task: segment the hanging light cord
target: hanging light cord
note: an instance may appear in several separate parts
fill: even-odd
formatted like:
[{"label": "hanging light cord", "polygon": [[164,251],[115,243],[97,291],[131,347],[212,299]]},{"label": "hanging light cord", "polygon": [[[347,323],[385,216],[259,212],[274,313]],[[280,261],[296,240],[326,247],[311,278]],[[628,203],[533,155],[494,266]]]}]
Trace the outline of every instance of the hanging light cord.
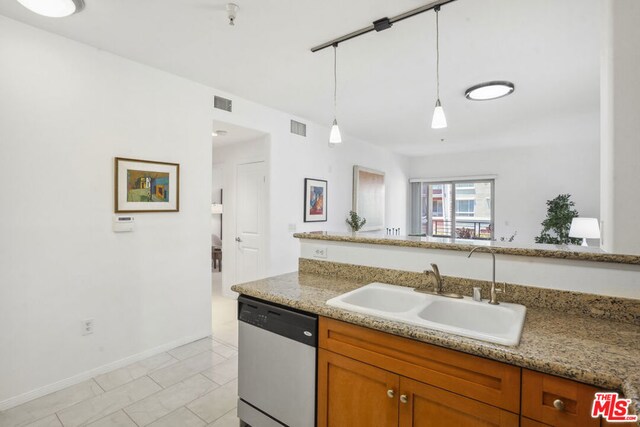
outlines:
[{"label": "hanging light cord", "polygon": [[337,116],[337,43],[333,45],[334,49],[334,118],[338,117]]},{"label": "hanging light cord", "polygon": [[439,94],[440,82],[439,77],[440,77],[439,73],[440,63],[439,40],[439,12],[440,8],[436,6],[435,10],[436,18],[436,37],[437,69],[437,100],[439,100]]}]

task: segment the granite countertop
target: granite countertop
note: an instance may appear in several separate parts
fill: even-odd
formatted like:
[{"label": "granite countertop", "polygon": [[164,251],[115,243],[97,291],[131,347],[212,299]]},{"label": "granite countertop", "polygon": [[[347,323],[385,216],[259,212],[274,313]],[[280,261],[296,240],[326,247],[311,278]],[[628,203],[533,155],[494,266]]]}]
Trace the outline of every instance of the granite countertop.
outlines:
[{"label": "granite countertop", "polygon": [[292,236],[302,239],[330,241],[420,248],[462,251],[469,251],[479,246],[492,248],[497,254],[564,259],[625,264],[640,265],[640,255],[622,254],[616,254],[604,252],[599,248],[574,245],[562,245],[536,244],[524,245],[506,242],[499,242],[487,240],[475,240],[412,236],[387,235],[376,232],[368,232],[348,233],[319,231],[315,232],[296,233]]},{"label": "granite countertop", "polygon": [[640,327],[630,324],[567,314],[563,312],[537,308],[528,308],[521,340],[517,347],[509,347],[490,343],[347,311],[326,305],[327,300],[367,284],[353,280],[296,272],[233,286],[236,292],[331,318],[483,357],[542,372],[567,378],[607,389],[621,391],[625,397],[632,399],[637,412],[640,407]]}]

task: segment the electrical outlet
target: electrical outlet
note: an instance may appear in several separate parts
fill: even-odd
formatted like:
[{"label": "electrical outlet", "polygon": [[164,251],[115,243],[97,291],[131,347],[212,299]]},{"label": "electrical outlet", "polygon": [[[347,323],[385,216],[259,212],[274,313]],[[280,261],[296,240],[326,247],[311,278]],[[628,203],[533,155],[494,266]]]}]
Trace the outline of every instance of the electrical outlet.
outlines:
[{"label": "electrical outlet", "polygon": [[313,252],[313,256],[316,258],[327,258],[327,247],[317,247]]},{"label": "electrical outlet", "polygon": [[88,335],[93,334],[94,330],[94,319],[86,319],[82,321],[82,335]]}]

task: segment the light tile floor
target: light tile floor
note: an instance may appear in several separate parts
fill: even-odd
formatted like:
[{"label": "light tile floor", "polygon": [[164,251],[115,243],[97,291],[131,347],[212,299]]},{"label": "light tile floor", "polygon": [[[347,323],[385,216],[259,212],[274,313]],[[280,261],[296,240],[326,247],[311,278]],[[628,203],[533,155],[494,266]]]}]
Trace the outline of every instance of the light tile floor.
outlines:
[{"label": "light tile floor", "polygon": [[240,424],[236,414],[237,384],[237,337],[236,300],[222,297],[220,273],[213,273],[212,285],[213,325],[213,336],[165,352],[10,409],[0,413],[0,427],[73,427],[80,426],[103,427],[236,427]]}]

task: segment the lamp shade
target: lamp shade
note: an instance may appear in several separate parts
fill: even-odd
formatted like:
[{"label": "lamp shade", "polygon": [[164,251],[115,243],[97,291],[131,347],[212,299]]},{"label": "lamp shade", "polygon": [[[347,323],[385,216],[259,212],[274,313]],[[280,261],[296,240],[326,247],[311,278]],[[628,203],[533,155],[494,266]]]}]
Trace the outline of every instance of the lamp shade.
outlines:
[{"label": "lamp shade", "polygon": [[442,106],[439,99],[438,99],[435,106],[434,113],[432,117],[432,123],[431,127],[434,129],[441,129],[447,127],[447,122],[443,107]]},{"label": "lamp shade", "polygon": [[580,238],[587,239],[585,238],[600,239],[600,234],[599,223],[597,218],[574,218],[572,221],[569,233],[570,237]]},{"label": "lamp shade", "polygon": [[338,126],[337,119],[334,119],[333,125],[332,125],[330,133],[330,137],[329,142],[333,144],[343,143],[342,142],[341,133],[339,128]]}]

